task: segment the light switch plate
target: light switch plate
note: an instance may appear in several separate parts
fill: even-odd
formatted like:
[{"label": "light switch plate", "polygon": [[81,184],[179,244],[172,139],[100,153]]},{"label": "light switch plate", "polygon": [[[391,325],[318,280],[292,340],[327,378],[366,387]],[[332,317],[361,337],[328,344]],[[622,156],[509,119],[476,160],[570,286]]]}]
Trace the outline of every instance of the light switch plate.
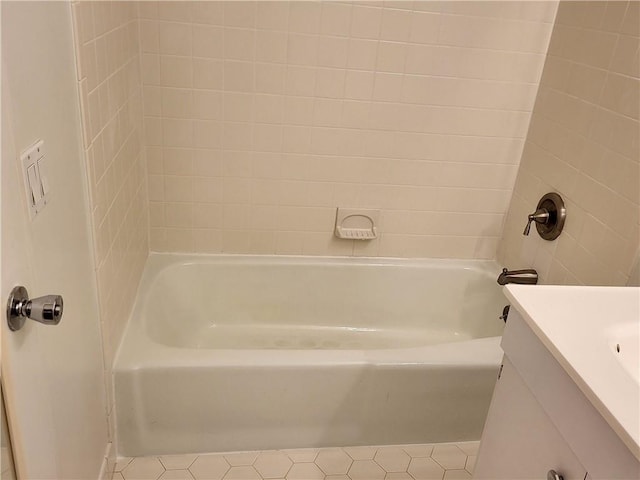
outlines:
[{"label": "light switch plate", "polygon": [[48,188],[45,190],[46,181],[42,178],[42,172],[40,168],[44,161],[45,153],[44,142],[40,140],[21,152],[20,158],[23,172],[23,177],[25,186],[27,206],[31,220],[43,209],[47,202],[48,194]]}]

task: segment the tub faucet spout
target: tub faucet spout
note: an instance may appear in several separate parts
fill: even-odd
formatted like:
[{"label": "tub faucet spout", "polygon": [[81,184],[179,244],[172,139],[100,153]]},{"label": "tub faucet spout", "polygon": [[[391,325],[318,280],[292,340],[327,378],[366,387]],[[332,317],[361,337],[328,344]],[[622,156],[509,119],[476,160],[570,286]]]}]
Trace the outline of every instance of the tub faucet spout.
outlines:
[{"label": "tub faucet spout", "polygon": [[538,283],[538,275],[535,269],[526,269],[509,271],[507,268],[503,268],[502,272],[497,279],[497,284],[504,285],[512,283],[515,284],[529,284],[533,285]]}]

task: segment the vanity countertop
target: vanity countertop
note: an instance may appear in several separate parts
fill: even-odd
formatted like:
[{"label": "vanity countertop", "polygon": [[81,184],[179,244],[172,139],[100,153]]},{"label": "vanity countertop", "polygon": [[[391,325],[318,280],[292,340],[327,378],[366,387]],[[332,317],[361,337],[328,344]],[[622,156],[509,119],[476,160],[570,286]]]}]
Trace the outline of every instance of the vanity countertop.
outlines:
[{"label": "vanity countertop", "polygon": [[636,457],[640,460],[640,287],[602,287],[527,285],[507,285],[505,289],[505,294],[530,327],[584,394]]}]

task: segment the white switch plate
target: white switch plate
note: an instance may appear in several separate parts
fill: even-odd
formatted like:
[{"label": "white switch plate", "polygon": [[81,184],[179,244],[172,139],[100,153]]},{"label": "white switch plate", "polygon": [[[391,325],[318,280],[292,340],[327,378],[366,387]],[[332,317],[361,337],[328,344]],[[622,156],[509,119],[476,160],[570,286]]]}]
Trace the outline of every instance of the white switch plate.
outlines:
[{"label": "white switch plate", "polygon": [[46,181],[43,177],[41,167],[44,163],[45,155],[44,142],[40,140],[22,152],[20,156],[26,193],[26,200],[31,220],[43,209],[47,202],[48,198],[48,188],[45,190]]}]

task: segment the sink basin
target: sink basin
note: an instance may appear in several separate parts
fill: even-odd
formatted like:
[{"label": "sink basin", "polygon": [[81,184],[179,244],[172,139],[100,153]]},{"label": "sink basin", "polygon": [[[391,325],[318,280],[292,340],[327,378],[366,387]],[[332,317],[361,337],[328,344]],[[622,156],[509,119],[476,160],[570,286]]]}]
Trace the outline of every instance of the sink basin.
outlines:
[{"label": "sink basin", "polygon": [[505,289],[505,294],[537,336],[589,400],[636,457],[640,460],[640,287],[601,287],[522,285],[508,285]]},{"label": "sink basin", "polygon": [[640,383],[640,327],[638,323],[630,322],[611,329],[608,340],[609,342],[610,351],[625,370],[629,373],[636,383]]}]

